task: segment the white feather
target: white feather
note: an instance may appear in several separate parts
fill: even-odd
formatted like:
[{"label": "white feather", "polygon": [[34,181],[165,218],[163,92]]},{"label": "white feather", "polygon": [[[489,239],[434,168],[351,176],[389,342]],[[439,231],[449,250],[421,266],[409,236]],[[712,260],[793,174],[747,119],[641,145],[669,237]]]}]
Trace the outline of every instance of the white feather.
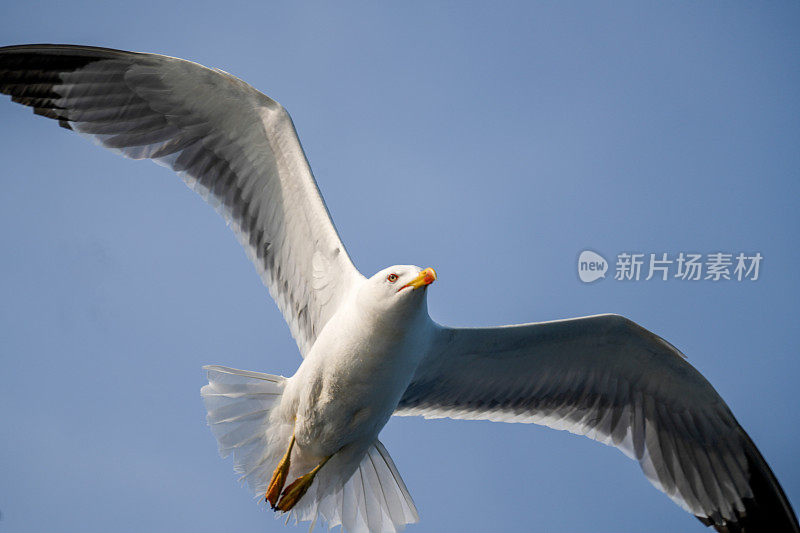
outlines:
[{"label": "white feather", "polygon": [[[286,378],[214,365],[206,367],[209,383],[200,390],[208,411],[207,420],[218,442],[222,457],[234,456],[234,468],[258,499],[263,500],[271,475],[284,453],[292,433],[292,425],[284,423],[276,413],[285,388]],[[415,522],[419,519],[414,503],[393,462],[381,443],[376,439],[360,457],[356,470],[345,480],[341,474],[348,466],[331,460],[320,472],[311,488],[286,518],[315,523],[320,518],[331,527],[341,525],[349,532],[381,532],[392,533],[402,530],[406,524]],[[290,470],[290,476],[300,476],[309,465],[301,462]]]}]

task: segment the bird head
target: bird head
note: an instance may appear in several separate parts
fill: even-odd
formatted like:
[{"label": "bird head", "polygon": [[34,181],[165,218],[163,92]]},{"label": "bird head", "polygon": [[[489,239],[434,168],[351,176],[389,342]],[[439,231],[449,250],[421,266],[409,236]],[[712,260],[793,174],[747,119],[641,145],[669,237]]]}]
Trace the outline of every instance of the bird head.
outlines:
[{"label": "bird head", "polygon": [[359,291],[359,300],[362,306],[366,306],[373,312],[389,315],[402,315],[414,312],[421,307],[426,308],[425,296],[427,287],[437,279],[436,271],[432,268],[422,268],[411,265],[396,265],[380,271],[369,278]]}]

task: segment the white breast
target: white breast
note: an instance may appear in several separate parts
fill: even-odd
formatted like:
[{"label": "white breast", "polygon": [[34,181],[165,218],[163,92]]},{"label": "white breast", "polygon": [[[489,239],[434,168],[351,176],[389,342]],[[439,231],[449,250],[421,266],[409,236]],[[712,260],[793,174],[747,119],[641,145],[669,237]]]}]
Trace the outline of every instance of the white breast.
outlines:
[{"label": "white breast", "polygon": [[362,312],[354,299],[338,311],[325,327],[295,375],[289,380],[282,404],[286,414],[295,417],[295,434],[298,446],[317,457],[325,457],[352,443],[371,444],[390,417],[412,377],[420,359],[427,351],[429,332],[434,326],[425,312],[422,320],[414,319],[398,324],[385,324],[369,313]]}]

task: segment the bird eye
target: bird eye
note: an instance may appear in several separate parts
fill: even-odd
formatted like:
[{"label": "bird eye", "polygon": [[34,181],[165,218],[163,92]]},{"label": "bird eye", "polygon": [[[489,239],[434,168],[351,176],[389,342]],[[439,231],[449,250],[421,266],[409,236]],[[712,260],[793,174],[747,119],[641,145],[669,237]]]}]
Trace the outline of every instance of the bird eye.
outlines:
[{"label": "bird eye", "polygon": [[398,277],[395,273],[392,273],[387,276],[387,280],[391,283],[393,283],[397,281]]}]

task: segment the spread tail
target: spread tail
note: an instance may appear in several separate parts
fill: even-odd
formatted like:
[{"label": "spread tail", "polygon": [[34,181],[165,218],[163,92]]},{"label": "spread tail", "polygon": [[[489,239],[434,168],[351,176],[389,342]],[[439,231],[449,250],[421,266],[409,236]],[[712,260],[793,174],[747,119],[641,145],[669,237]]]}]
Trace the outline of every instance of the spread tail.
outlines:
[{"label": "spread tail", "polygon": [[[245,371],[219,366],[207,366],[209,384],[200,389],[208,412],[207,421],[218,442],[220,453],[223,457],[233,454],[235,471],[262,502],[272,474],[282,457],[292,434],[292,426],[273,414],[275,407],[279,406],[286,381],[284,377]],[[361,457],[355,457],[357,468],[342,456],[342,461],[332,461],[322,469],[311,487],[288,515],[298,521],[312,521],[312,527],[320,517],[331,527],[340,525],[348,532],[380,532],[393,533],[402,529],[406,524],[418,521],[418,515],[412,499],[398,471],[384,446],[377,439]],[[290,480],[302,474],[304,466],[301,462],[290,470]]]}]

